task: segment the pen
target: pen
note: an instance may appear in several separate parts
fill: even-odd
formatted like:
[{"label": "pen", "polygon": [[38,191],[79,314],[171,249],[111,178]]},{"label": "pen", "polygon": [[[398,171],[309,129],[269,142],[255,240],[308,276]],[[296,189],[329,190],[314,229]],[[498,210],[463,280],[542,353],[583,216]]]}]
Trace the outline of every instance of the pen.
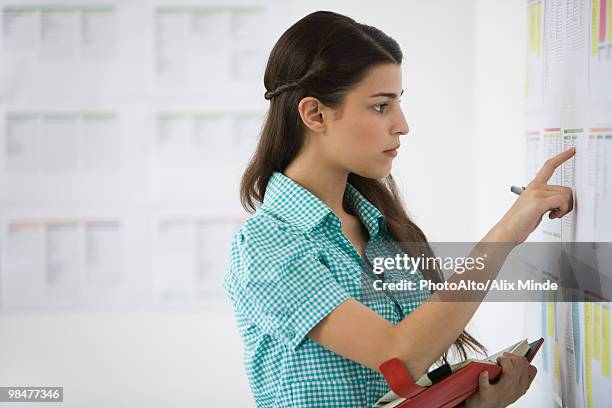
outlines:
[{"label": "pen", "polygon": [[525,189],[525,187],[520,186],[512,185],[510,189],[511,191],[512,192],[518,195],[520,195]]}]

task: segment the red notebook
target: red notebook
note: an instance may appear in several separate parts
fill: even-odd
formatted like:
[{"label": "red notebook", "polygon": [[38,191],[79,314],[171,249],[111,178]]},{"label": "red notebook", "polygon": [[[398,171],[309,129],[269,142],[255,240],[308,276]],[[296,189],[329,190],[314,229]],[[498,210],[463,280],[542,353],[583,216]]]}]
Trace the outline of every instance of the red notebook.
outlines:
[{"label": "red notebook", "polygon": [[[498,365],[477,362],[473,361],[457,371],[442,378],[433,378],[433,385],[423,387],[416,384],[399,358],[393,358],[380,365],[380,369],[392,391],[400,397],[407,399],[394,407],[401,408],[452,408],[457,406],[477,391],[479,376],[482,371],[488,371],[490,381],[494,380],[502,373],[502,367]],[[529,349],[524,357],[531,362],[545,340],[542,338],[529,344]]]}]

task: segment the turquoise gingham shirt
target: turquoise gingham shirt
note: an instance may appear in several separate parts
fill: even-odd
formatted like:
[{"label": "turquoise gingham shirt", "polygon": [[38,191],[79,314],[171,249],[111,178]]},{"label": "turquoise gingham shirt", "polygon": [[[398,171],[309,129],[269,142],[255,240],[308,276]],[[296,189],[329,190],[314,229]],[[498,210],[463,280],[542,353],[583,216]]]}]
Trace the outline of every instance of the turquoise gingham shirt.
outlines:
[{"label": "turquoise gingham shirt", "polygon": [[[363,259],[343,233],[340,220],[331,209],[312,193],[280,172],[274,172],[268,183],[262,204],[235,235],[231,245],[231,260],[224,282],[224,288],[234,307],[238,328],[244,343],[244,364],[257,407],[370,407],[390,389],[381,374],[354,361],[345,358],[315,343],[306,335],[313,327],[340,304],[350,298],[356,299],[395,325],[430,296],[429,292],[412,292],[409,297],[379,296],[364,296],[363,283],[375,279],[369,267],[370,274],[365,272]],[[345,204],[351,208],[368,230],[370,237],[365,250],[368,260],[381,255],[372,249],[371,243],[392,242],[381,212],[375,207],[351,184],[347,183],[344,196]],[[420,270],[414,279],[422,279]]]}]

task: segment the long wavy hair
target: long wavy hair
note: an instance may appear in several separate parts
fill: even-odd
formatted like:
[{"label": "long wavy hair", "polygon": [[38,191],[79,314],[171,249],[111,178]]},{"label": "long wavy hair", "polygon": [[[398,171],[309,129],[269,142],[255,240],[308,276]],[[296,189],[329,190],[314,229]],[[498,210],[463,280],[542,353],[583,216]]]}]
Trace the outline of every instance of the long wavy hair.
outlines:
[{"label": "long wavy hair", "polygon": [[[369,69],[378,64],[394,63],[401,64],[403,55],[397,42],[377,28],[357,22],[346,16],[327,11],[317,11],[304,17],[284,32],[271,51],[264,74],[265,98],[271,100],[256,148],[241,179],[240,196],[242,205],[250,214],[262,203],[267,184],[274,171],[283,172],[296,156],[304,143],[305,131],[297,106],[301,99],[307,96],[315,97],[325,105],[334,109],[340,108],[347,92],[363,78]],[[390,174],[382,179],[370,179],[350,172],[347,180],[384,215],[387,228],[394,239],[408,254],[432,256],[433,252],[423,231],[411,220],[406,211],[394,179]],[[468,357],[467,349],[484,353],[486,349],[464,330],[455,341],[453,345],[463,359]],[[443,282],[443,277],[439,269],[423,269],[424,277],[435,282]],[[447,363],[447,351],[440,360]]]}]

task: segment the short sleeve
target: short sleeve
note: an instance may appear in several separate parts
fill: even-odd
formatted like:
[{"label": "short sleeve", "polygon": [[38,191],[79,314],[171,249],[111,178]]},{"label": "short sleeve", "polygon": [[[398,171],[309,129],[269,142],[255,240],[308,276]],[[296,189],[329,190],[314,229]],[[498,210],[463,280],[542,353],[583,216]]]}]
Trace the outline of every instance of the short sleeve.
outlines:
[{"label": "short sleeve", "polygon": [[257,230],[253,231],[245,230],[241,237],[233,241],[232,256],[240,256],[233,264],[233,274],[234,306],[246,320],[258,326],[262,331],[279,340],[295,351],[301,344],[310,330],[339,305],[351,296],[337,281],[328,267],[321,262],[316,249],[303,235],[289,232],[281,226],[266,228],[264,234],[259,234]]}]

